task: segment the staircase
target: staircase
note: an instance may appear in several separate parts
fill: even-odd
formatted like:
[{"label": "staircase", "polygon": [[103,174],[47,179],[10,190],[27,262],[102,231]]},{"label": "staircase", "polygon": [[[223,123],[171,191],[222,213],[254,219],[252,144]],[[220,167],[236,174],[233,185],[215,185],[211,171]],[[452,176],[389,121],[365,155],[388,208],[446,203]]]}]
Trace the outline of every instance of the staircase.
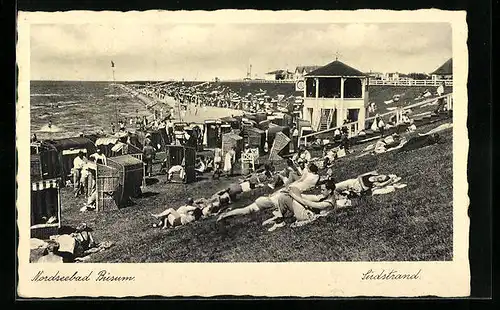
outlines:
[{"label": "staircase", "polygon": [[321,131],[329,129],[329,125],[331,121],[331,109],[322,109],[321,112],[321,117],[320,119],[318,131]]}]

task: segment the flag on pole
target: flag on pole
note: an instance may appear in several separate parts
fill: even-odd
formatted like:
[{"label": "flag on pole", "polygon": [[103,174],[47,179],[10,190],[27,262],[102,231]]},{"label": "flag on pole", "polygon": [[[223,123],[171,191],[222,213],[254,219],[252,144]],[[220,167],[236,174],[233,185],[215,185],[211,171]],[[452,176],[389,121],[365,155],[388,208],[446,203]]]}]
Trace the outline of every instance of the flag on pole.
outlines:
[{"label": "flag on pole", "polygon": [[114,68],[115,66],[114,62],[112,60],[111,62],[111,67]]}]

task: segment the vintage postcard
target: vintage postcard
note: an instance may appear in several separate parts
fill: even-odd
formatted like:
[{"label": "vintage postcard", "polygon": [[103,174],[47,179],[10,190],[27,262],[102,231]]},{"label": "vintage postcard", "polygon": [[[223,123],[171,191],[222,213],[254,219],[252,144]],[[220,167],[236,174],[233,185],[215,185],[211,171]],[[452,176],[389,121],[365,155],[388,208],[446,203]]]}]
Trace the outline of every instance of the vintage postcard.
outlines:
[{"label": "vintage postcard", "polygon": [[17,293],[22,297],[221,296],[299,297],[416,296],[465,297],[471,292],[468,253],[467,113],[468,35],[465,12],[433,10],[408,11],[258,11],[254,10],[109,12],[19,12],[17,54],[19,73],[17,112],[18,187],[17,204],[19,236]]}]

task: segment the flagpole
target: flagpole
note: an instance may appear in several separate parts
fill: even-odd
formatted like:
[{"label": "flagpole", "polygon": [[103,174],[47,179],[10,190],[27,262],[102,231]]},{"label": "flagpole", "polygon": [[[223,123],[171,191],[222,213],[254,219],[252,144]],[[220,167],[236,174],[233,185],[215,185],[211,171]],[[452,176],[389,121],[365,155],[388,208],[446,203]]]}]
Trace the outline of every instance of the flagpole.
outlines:
[{"label": "flagpole", "polygon": [[[118,97],[117,97],[114,104],[115,108],[116,125],[118,126],[119,121],[118,116],[118,110],[117,105]],[[112,74],[113,82],[113,89],[115,85],[115,65],[113,61],[111,61]]]}]

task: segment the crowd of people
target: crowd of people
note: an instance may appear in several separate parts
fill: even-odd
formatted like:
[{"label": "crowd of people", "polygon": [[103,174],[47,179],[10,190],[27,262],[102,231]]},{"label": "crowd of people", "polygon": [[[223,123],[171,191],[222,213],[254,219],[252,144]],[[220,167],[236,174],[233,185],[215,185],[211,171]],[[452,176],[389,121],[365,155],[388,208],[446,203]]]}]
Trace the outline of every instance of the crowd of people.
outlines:
[{"label": "crowd of people", "polygon": [[269,96],[266,90],[260,89],[243,94],[234,90],[227,86],[220,84],[208,82],[195,84],[180,82],[173,82],[169,84],[145,85],[135,85],[135,90],[147,96],[161,100],[165,99],[167,96],[175,99],[180,105],[181,111],[188,109],[188,103],[194,107],[194,113],[197,115],[199,108],[207,107],[209,106],[227,108],[242,110],[253,113],[260,112],[270,112],[277,109],[280,105],[284,111],[293,108],[293,103],[296,99],[294,95],[287,97],[277,94],[273,97]]},{"label": "crowd of people", "polygon": [[92,154],[87,158],[84,152],[80,151],[73,161],[73,167],[71,171],[72,177],[73,189],[74,196],[77,197],[82,196],[87,197],[86,201],[80,211],[94,210],[96,206],[97,193],[96,188],[96,165],[98,164],[107,165],[107,158],[103,153],[101,148],[97,148],[96,153]]},{"label": "crowd of people", "polygon": [[[302,147],[297,154],[287,160],[287,165],[282,171],[276,171],[274,166],[270,163],[233,184],[207,198],[188,199],[185,204],[177,209],[169,208],[157,214],[152,214],[156,221],[152,227],[168,228],[181,226],[216,214],[218,222],[229,218],[246,215],[264,210],[273,209],[273,217],[262,224],[272,223],[271,231],[284,226],[291,220],[294,226],[300,226],[315,219],[336,208],[351,205],[353,200],[374,190],[397,182],[401,179],[393,175],[380,174],[375,171],[363,174],[353,179],[337,182],[333,178],[333,171],[330,167],[325,173],[321,174],[318,167],[312,160],[309,151]],[[241,194],[250,192],[258,188],[266,188],[274,192],[268,195],[261,196],[252,203],[244,207],[232,208],[233,202],[237,201]],[[307,194],[315,189],[320,191],[320,194]]]}]

